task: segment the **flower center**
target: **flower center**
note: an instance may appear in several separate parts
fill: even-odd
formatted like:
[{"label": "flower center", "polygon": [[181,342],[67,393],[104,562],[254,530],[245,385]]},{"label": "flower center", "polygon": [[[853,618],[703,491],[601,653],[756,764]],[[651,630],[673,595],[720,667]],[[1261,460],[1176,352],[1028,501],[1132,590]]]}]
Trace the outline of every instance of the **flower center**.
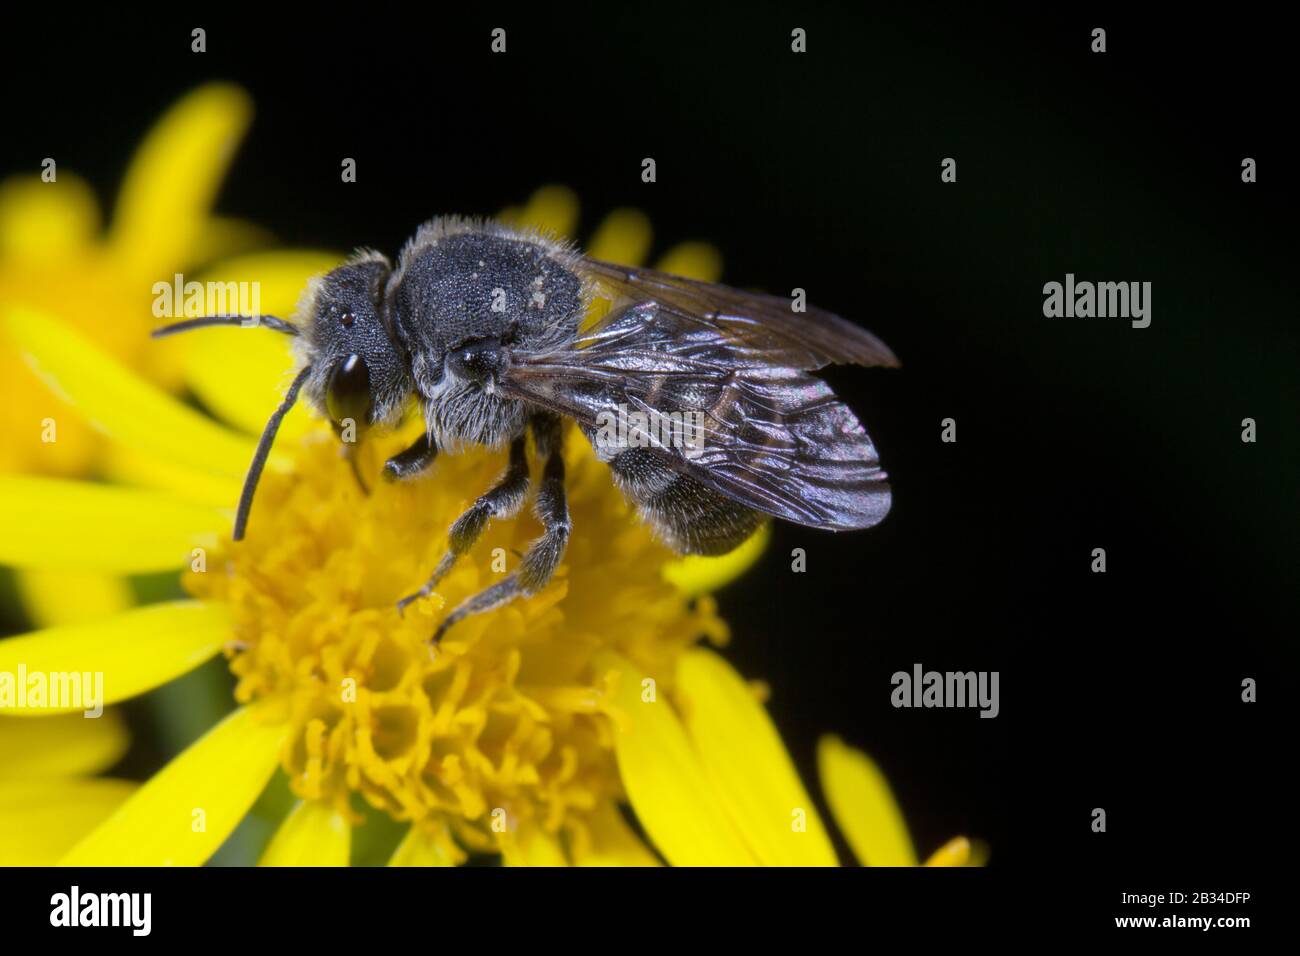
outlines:
[{"label": "flower center", "polygon": [[426,476],[396,484],[378,478],[383,460],[411,443],[410,428],[359,448],[360,471],[370,491],[363,491],[335,441],[320,431],[300,441],[293,472],[263,476],[245,540],[208,559],[208,572],[187,574],[185,587],[198,596],[232,605],[236,637],[228,651],[240,701],[281,700],[292,729],[282,760],[296,794],[349,808],[353,792],[397,819],[451,832],[470,849],[497,850],[500,834],[528,821],[554,833],[582,825],[583,814],[623,795],[613,755],[609,676],[592,663],[599,650],[617,649],[670,689],[677,656],[702,636],[725,639],[725,628],[708,597],[692,604],[661,576],[664,564],[676,558],[640,523],[580,434],[571,430],[567,440],[569,502],[574,532],[561,570],[543,592],[456,624],[434,651],[427,642],[446,612],[519,567],[520,556],[542,528],[527,508],[515,519],[493,521],[469,554],[462,557],[432,595],[397,613],[396,601],[421,586],[446,549],[450,524],[502,473],[506,456],[479,448],[440,456]]}]

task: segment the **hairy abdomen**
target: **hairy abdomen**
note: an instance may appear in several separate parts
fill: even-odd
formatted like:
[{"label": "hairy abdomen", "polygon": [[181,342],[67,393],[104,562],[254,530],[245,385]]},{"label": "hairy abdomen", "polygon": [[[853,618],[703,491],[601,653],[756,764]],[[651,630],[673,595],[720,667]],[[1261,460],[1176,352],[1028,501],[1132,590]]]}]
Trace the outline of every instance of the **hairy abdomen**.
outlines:
[{"label": "hairy abdomen", "polygon": [[728,553],[742,543],[756,530],[766,517],[707,487],[697,480],[673,469],[651,450],[644,448],[629,448],[618,453],[608,460],[615,482],[667,545],[682,554],[717,555]]}]

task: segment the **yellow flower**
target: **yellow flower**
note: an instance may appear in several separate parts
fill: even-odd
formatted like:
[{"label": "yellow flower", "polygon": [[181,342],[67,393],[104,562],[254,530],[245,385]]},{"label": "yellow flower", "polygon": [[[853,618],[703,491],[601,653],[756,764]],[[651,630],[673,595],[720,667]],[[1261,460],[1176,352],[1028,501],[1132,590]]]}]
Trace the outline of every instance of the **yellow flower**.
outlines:
[{"label": "yellow flower", "polygon": [[[902,814],[883,774],[867,755],[846,745],[838,737],[826,736],[819,742],[817,757],[822,790],[846,840],[861,864],[875,866],[917,866],[918,858]],[[964,837],[955,837],[928,856],[925,866],[981,866],[987,857],[987,847]]]},{"label": "yellow flower", "polygon": [[126,751],[128,741],[125,727],[117,712],[107,710],[99,720],[88,720],[77,714],[46,716],[34,721],[0,717],[0,865],[50,865],[121,805],[137,786],[127,781],[93,777],[116,763]]},{"label": "yellow flower", "polygon": [[[66,864],[200,864],[211,858],[280,768],[299,799],[262,854],[265,865],[346,865],[362,802],[409,826],[391,865],[452,865],[475,853],[498,853],[510,865],[836,864],[829,835],[754,690],[699,639],[722,645],[729,635],[708,592],[741,572],[763,548],[761,533],[730,557],[682,561],[657,543],[636,517],[580,434],[569,433],[565,457],[574,533],[561,571],[542,593],[458,624],[433,654],[427,642],[443,611],[511,568],[540,527],[531,515],[495,522],[437,592],[399,616],[393,605],[440,558],[448,525],[500,471],[501,457],[482,449],[439,457],[427,479],[397,485],[375,480],[382,460],[411,441],[400,430],[361,448],[362,489],[326,427],[312,423],[282,440],[258,493],[245,541],[232,545],[225,531],[253,440],[192,412],[138,378],[59,320],[11,312],[2,322],[44,375],[124,447],[204,480],[172,487],[131,488],[36,478],[0,478],[0,561],[129,573],[188,565],[184,585],[195,598],[136,609],[101,621],[56,627],[0,642],[0,673],[103,672],[106,705],[158,687],[224,651],[237,681],[237,709],[106,814],[102,802],[77,818],[75,845],[58,847]],[[594,254],[629,262],[643,257],[651,237],[643,215],[626,210],[610,216],[589,245]],[[578,207],[569,191],[550,187],[513,215],[520,221],[572,230]],[[0,700],[0,742],[27,753],[14,723],[41,725],[72,705],[18,708]],[[674,251],[674,270],[712,279],[717,255],[699,245]],[[878,793],[866,807],[862,827],[902,825],[882,812]],[[92,782],[90,764],[64,778],[69,793]],[[860,794],[840,789],[857,815]],[[29,845],[43,824],[28,818]]]},{"label": "yellow flower", "polygon": [[[337,262],[337,256],[317,253],[268,252],[216,266],[205,277],[185,274],[222,256],[267,244],[267,235],[254,225],[211,215],[215,195],[251,117],[251,105],[244,91],[226,84],[208,84],[187,95],[166,112],[140,144],[122,183],[112,223],[104,230],[91,188],[71,171],[56,167],[50,183],[37,176],[13,178],[0,183],[0,309],[22,309],[31,320],[50,314],[81,332],[101,351],[167,391],[178,391],[187,381],[206,398],[203,385],[222,373],[223,365],[189,343],[151,342],[155,282],[172,283],[176,273],[201,280],[234,275],[246,281],[261,281],[262,307],[288,309],[308,276]],[[156,463],[107,444],[83,417],[69,413],[25,364],[15,343],[0,332],[0,473],[79,477],[105,475],[117,477],[157,473]],[[126,583],[115,576],[35,567],[19,576],[20,591],[31,617],[42,623],[65,623],[119,610],[132,601]],[[266,358],[259,343],[253,343],[250,355]],[[80,595],[76,604],[60,599],[70,591]]]}]

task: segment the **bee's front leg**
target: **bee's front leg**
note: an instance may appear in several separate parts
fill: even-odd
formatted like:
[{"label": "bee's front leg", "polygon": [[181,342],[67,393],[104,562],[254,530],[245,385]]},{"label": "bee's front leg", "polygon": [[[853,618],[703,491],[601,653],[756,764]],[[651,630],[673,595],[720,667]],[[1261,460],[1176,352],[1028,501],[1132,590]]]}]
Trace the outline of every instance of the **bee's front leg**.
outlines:
[{"label": "bee's front leg", "polygon": [[424,472],[437,457],[438,448],[426,430],[409,448],[386,460],[383,470],[384,477],[390,480],[403,480]]},{"label": "bee's front leg", "polygon": [[506,472],[495,486],[476,501],[452,526],[449,532],[448,550],[424,586],[418,591],[399,600],[397,605],[399,613],[416,600],[431,593],[438,582],[451,568],[457,559],[472,547],[491,517],[512,517],[524,503],[529,482],[525,435],[521,435],[511,443],[509,462]]},{"label": "bee's front leg", "polygon": [[552,416],[539,416],[532,424],[536,445],[545,462],[534,509],[544,528],[543,535],[532,542],[524,556],[520,570],[463,602],[444,619],[433,636],[432,641],[436,645],[451,626],[468,616],[498,608],[521,595],[533,595],[547,585],[558,567],[567,547],[571,526],[565,489],[565,467],[562,455],[560,421]]}]

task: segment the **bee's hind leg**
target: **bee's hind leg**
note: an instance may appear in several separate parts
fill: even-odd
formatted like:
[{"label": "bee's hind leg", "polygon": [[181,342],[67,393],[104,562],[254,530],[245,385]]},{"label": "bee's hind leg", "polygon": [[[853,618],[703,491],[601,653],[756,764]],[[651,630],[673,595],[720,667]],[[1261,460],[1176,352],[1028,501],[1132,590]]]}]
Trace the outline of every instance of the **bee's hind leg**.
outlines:
[{"label": "bee's hind leg", "polygon": [[532,422],[538,454],[544,458],[543,475],[538,489],[535,511],[544,528],[543,535],[532,542],[523,557],[520,570],[464,601],[442,621],[432,638],[436,645],[450,627],[466,617],[500,607],[521,595],[532,595],[545,587],[558,567],[567,547],[571,529],[571,523],[564,484],[565,470],[561,446],[561,422],[551,416],[540,416]]},{"label": "bee's hind leg", "polygon": [[[418,591],[399,600],[397,606],[400,613],[411,603],[429,594],[458,558],[473,546],[491,517],[509,517],[515,514],[525,501],[529,480],[525,437],[521,435],[511,443],[507,470],[494,487],[482,496],[454,522],[449,532],[448,550],[426,583]],[[414,448],[396,457],[401,459]]]}]

